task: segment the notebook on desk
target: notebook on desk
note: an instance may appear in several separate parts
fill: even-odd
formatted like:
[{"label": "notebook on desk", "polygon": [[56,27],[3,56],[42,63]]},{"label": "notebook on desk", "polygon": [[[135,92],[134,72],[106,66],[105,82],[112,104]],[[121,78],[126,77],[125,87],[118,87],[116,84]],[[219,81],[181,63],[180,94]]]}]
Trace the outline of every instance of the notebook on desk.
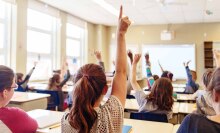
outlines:
[{"label": "notebook on desk", "polygon": [[123,128],[122,133],[130,133],[132,129],[132,126],[128,125],[123,125]]},{"label": "notebook on desk", "polygon": [[42,117],[38,117],[36,120],[38,124],[38,128],[40,128],[41,129],[50,127],[54,125],[60,124],[61,120],[62,119],[58,117],[44,116],[40,116]]}]

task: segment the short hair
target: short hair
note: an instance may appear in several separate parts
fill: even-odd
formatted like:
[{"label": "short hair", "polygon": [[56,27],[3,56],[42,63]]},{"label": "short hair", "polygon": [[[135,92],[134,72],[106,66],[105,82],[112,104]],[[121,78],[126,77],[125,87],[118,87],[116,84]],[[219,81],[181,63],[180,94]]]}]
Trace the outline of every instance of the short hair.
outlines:
[{"label": "short hair", "polygon": [[0,92],[1,92],[6,89],[10,90],[12,88],[10,88],[13,83],[13,78],[14,80],[15,75],[12,69],[6,66],[2,65],[0,65]]},{"label": "short hair", "polygon": [[218,68],[213,72],[212,77],[209,84],[208,85],[208,90],[211,91],[216,90],[214,91],[220,92],[220,68]]}]

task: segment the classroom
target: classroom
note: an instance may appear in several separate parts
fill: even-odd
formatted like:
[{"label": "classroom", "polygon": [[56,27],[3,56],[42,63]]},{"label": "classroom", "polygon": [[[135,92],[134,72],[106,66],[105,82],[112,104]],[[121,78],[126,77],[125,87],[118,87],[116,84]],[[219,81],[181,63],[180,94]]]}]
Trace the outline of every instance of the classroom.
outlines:
[{"label": "classroom", "polygon": [[168,133],[220,133],[220,127],[220,13],[220,0],[94,0],[0,0],[0,133],[27,133],[31,132],[44,133],[67,133],[71,132],[78,133]]}]

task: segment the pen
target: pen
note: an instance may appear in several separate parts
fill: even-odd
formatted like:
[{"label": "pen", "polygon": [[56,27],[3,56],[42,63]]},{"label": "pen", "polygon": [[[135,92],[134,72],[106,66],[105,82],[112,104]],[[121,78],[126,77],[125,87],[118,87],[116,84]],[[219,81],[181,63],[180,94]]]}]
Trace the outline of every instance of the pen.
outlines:
[{"label": "pen", "polygon": [[51,129],[61,126],[61,124],[56,124],[50,127],[48,128]]}]

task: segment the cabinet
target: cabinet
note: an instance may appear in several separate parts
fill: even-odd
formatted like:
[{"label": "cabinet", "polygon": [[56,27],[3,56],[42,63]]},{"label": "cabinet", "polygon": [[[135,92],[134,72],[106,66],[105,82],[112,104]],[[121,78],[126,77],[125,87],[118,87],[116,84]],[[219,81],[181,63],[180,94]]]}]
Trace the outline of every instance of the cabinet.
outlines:
[{"label": "cabinet", "polygon": [[213,64],[214,64],[213,61],[213,42],[204,42],[204,64],[205,68],[213,68],[214,67]]}]

